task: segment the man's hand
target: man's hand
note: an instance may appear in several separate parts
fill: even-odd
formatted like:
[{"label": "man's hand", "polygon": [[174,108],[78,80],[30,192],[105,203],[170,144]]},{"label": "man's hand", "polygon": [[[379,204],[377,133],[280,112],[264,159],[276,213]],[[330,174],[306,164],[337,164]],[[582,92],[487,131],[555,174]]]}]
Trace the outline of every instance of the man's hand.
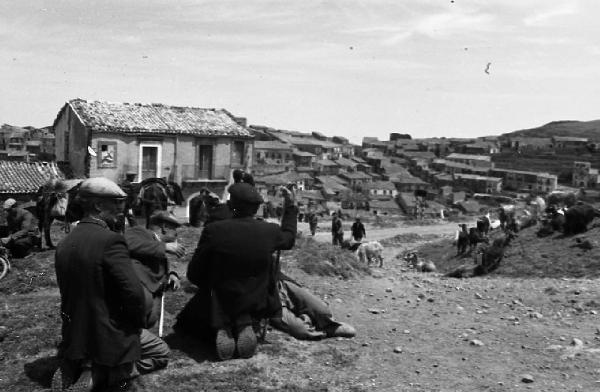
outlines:
[{"label": "man's hand", "polygon": [[169,274],[168,282],[168,286],[171,290],[175,291],[179,289],[181,286],[180,279],[174,274]]},{"label": "man's hand", "polygon": [[185,254],[185,248],[177,242],[169,242],[165,244],[166,252],[172,254],[173,254],[178,258],[182,258]]},{"label": "man's hand", "polygon": [[290,205],[295,205],[296,201],[296,185],[294,184],[289,184],[286,186],[281,186],[279,190],[281,195],[284,199],[284,207]]},{"label": "man's hand", "polygon": [[7,237],[1,238],[0,240],[2,244],[3,245],[7,245],[10,241],[11,240],[11,236],[9,236]]}]

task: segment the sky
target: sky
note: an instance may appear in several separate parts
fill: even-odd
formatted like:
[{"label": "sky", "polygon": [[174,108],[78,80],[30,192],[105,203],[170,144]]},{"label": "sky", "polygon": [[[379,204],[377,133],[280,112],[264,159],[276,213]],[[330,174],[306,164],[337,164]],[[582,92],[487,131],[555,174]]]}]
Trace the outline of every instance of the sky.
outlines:
[{"label": "sky", "polygon": [[414,137],[475,137],[534,127],[556,120],[589,120],[600,119],[600,0],[357,0],[321,1],[221,0],[100,0],[0,0],[0,124],[50,126],[64,103],[73,98],[118,102],[136,102],[225,109],[253,124],[304,132],[318,131],[330,136],[339,135],[359,144],[363,136],[375,136],[387,141],[391,132],[409,133]]}]

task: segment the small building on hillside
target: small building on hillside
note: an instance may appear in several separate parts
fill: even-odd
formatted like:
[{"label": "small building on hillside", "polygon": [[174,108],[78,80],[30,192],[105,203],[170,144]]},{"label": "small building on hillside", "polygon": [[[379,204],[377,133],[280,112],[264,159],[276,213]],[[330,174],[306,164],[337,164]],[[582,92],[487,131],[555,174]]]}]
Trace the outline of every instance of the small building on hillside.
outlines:
[{"label": "small building on hillside", "polygon": [[530,152],[547,151],[552,149],[554,145],[552,138],[525,137],[514,137],[510,136],[509,139],[510,147],[515,150],[525,152]]},{"label": "small building on hillside", "polygon": [[548,193],[557,189],[557,176],[548,173],[523,171],[518,170],[494,168],[489,171],[491,176],[502,178],[504,190],[521,191],[540,193]]},{"label": "small building on hillside", "polygon": [[472,166],[488,168],[493,168],[493,164],[490,156],[466,154],[452,153],[445,157],[446,160],[452,161],[463,164]]},{"label": "small building on hillside", "polygon": [[170,106],[161,104],[114,103],[73,99],[61,108],[53,125],[56,144],[56,161],[68,162],[74,175],[78,177],[90,177],[103,176],[118,182],[128,173],[136,173],[136,181],[154,177],[163,177],[181,184],[185,195],[207,185],[217,191],[223,188],[229,179],[230,169],[252,167],[253,149],[253,136],[246,128],[238,124],[235,117],[225,110]]},{"label": "small building on hillside", "polygon": [[294,149],[293,152],[293,158],[297,169],[302,168],[309,168],[312,170],[316,158],[315,154],[308,152]]},{"label": "small building on hillside", "polygon": [[365,173],[359,171],[353,172],[344,171],[340,171],[338,176],[345,180],[350,188],[355,191],[361,191],[367,187],[368,183],[372,181],[372,177]]},{"label": "small building on hillside", "polygon": [[402,193],[409,192],[413,192],[416,190],[426,190],[430,189],[430,184],[429,184],[417,177],[411,176],[399,176],[397,177],[393,177],[389,179],[395,186],[398,192]]},{"label": "small building on hillside", "polygon": [[590,162],[575,161],[573,169],[572,186],[579,188],[596,188],[598,184],[599,177],[598,173],[598,169],[593,169]]},{"label": "small building on hillside", "polygon": [[318,160],[314,163],[314,167],[317,172],[321,175],[336,175],[340,172],[340,168],[334,161],[327,159],[321,159],[323,160]]},{"label": "small building on hillside", "polygon": [[365,188],[368,193],[369,197],[376,199],[383,199],[394,198],[398,195],[398,191],[393,183],[389,181],[376,181],[365,185]]},{"label": "small building on hillside", "polygon": [[456,185],[464,187],[468,189],[473,192],[484,193],[496,193],[501,192],[502,188],[502,179],[497,177],[493,177],[483,176],[471,174],[455,174],[454,176]]},{"label": "small building on hillside", "polygon": [[572,149],[585,148],[589,142],[588,138],[571,137],[557,136],[552,137],[555,150],[556,149]]}]

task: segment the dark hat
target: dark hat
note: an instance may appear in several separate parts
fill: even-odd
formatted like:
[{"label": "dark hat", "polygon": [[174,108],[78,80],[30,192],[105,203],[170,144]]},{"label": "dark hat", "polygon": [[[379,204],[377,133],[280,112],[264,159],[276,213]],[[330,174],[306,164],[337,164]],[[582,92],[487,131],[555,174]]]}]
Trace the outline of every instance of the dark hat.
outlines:
[{"label": "dark hat", "polygon": [[89,178],[83,181],[79,189],[79,195],[82,197],[94,197],[118,199],[123,199],[127,197],[127,194],[114,182],[104,177],[96,177],[94,178]]},{"label": "dark hat", "polygon": [[149,220],[149,224],[159,225],[164,224],[168,224],[172,226],[177,227],[182,226],[178,221],[174,215],[166,211],[156,211],[150,216]]},{"label": "dark hat", "polygon": [[255,187],[247,183],[236,183],[227,188],[232,202],[243,202],[251,204],[259,204],[263,203],[263,198],[258,192]]}]

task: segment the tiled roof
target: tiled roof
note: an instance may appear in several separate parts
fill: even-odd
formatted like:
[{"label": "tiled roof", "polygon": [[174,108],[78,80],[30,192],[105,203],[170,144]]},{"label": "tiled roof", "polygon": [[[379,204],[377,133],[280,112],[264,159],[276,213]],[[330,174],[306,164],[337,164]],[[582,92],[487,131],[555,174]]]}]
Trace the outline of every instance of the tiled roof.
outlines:
[{"label": "tiled roof", "polygon": [[371,200],[369,203],[369,207],[372,211],[373,209],[377,210],[400,210],[400,208],[396,202],[397,201],[391,200]]},{"label": "tiled roof", "polygon": [[339,174],[340,177],[357,180],[366,179],[371,179],[372,177],[365,173],[359,171],[357,172],[344,172]]},{"label": "tiled roof", "polygon": [[565,136],[555,136],[552,138],[556,141],[567,142],[588,142],[588,138],[571,137]]},{"label": "tiled roof", "polygon": [[345,167],[355,167],[359,164],[358,163],[352,160],[343,157],[339,157],[335,162],[339,165]]},{"label": "tiled roof", "polygon": [[479,180],[497,182],[502,180],[502,178],[496,177],[483,176],[472,174],[456,173],[454,178],[462,178],[466,179]]},{"label": "tiled roof", "polygon": [[376,181],[371,183],[365,184],[366,189],[385,190],[396,190],[395,186],[392,182],[388,181]]},{"label": "tiled roof", "polygon": [[12,161],[0,161],[0,193],[35,193],[41,185],[45,184],[49,180],[53,178],[65,178],[62,173],[54,163],[49,163],[45,164],[37,162],[31,163]]},{"label": "tiled roof", "polygon": [[298,150],[294,150],[293,153],[293,155],[297,156],[306,157],[315,157],[316,155],[309,152],[302,151]]},{"label": "tiled roof", "polygon": [[257,150],[267,150],[265,149],[274,150],[290,150],[293,148],[288,144],[276,141],[255,141],[254,144],[254,149]]},{"label": "tiled roof", "polygon": [[338,166],[335,162],[327,159],[323,159],[315,162],[315,164],[323,166]]},{"label": "tiled roof", "polygon": [[491,161],[491,157],[489,156],[478,155],[468,154],[452,153],[445,158],[448,159],[463,159],[476,160]]},{"label": "tiled roof", "polygon": [[145,134],[179,134],[203,136],[223,136],[254,137],[247,129],[237,124],[227,111],[220,109],[209,109],[171,106],[160,104],[114,103],[74,99],[67,103],[77,114],[83,123],[94,131],[99,132]]}]

